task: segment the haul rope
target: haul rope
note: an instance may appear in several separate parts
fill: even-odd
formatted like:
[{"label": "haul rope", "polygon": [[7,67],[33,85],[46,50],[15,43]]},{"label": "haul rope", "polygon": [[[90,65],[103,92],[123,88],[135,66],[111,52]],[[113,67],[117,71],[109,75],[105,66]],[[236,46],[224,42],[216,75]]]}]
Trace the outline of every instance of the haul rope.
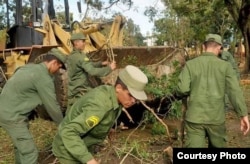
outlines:
[{"label": "haul rope", "polygon": [[1,66],[0,69],[2,75],[6,82],[7,82],[7,79]]}]

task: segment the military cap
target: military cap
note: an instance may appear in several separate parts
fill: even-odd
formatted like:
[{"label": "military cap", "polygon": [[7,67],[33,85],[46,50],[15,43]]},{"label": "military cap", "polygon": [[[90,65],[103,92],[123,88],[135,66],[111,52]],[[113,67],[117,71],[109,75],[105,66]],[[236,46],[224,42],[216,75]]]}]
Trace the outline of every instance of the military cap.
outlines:
[{"label": "military cap", "polygon": [[66,59],[66,55],[63,54],[60,50],[56,48],[52,48],[48,53],[48,55],[52,55],[56,57],[62,64],[62,68],[65,69],[66,69],[65,65]]},{"label": "military cap", "polygon": [[208,34],[206,37],[205,42],[212,41],[217,43],[221,45],[222,45],[222,40],[220,35],[216,34]]},{"label": "military cap", "polygon": [[144,93],[144,89],[147,83],[148,83],[148,79],[146,75],[138,68],[134,66],[130,65],[129,65],[120,71],[118,76],[123,83],[127,86],[128,90],[133,97],[139,100],[146,100],[147,98],[147,96],[145,92]]},{"label": "military cap", "polygon": [[86,40],[86,38],[84,34],[82,33],[73,33],[71,36],[70,40]]}]

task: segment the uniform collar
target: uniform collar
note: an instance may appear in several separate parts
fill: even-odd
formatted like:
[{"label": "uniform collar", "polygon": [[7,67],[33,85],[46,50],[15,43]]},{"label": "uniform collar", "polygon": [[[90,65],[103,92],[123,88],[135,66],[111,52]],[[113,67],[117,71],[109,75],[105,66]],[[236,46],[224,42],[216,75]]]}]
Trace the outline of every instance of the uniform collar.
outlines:
[{"label": "uniform collar", "polygon": [[81,54],[82,50],[74,48],[73,47],[73,51],[80,52]]},{"label": "uniform collar", "polygon": [[205,52],[201,55],[206,56],[213,56],[217,57],[217,55],[211,52]]},{"label": "uniform collar", "polygon": [[111,93],[111,98],[112,102],[114,109],[113,107],[114,110],[118,109],[120,105],[119,105],[116,95],[115,88],[116,87],[112,86]]}]

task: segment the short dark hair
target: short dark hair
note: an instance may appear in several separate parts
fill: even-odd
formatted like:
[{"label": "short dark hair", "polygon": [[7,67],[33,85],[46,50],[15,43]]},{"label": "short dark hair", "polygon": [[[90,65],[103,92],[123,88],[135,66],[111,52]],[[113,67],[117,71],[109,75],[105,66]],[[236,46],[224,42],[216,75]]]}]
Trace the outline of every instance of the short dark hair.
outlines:
[{"label": "short dark hair", "polygon": [[213,41],[208,41],[204,42],[204,44],[205,48],[212,47],[216,47],[220,45],[220,44],[217,43]]},{"label": "short dark hair", "polygon": [[44,55],[43,61],[49,62],[53,60],[57,60],[57,62],[63,64],[58,58],[53,55],[49,54],[45,54],[47,55]]},{"label": "short dark hair", "polygon": [[127,87],[119,77],[118,75],[116,82],[115,81],[115,86],[119,84],[121,85],[123,89],[129,89]]}]

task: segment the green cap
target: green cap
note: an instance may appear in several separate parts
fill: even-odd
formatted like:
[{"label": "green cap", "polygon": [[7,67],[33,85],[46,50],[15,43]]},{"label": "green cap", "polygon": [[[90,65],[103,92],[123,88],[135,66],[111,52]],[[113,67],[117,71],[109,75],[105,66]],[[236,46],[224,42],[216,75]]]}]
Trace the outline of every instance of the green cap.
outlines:
[{"label": "green cap", "polygon": [[54,56],[61,62],[63,66],[61,67],[64,69],[66,69],[65,65],[66,59],[66,55],[62,53],[59,49],[55,48],[52,48],[48,53],[49,55],[53,55]]},{"label": "green cap", "polygon": [[125,85],[127,86],[128,90],[133,97],[139,100],[147,100],[147,96],[145,92],[144,93],[144,89],[147,83],[148,83],[148,79],[146,75],[138,68],[134,66],[130,65],[129,65],[124,68],[124,69],[120,71],[118,76]]},{"label": "green cap", "polygon": [[212,41],[217,43],[221,45],[222,45],[222,40],[220,35],[216,34],[208,34],[206,37],[206,38],[205,42]]},{"label": "green cap", "polygon": [[86,38],[84,34],[82,33],[73,33],[71,36],[70,40],[86,40]]}]

